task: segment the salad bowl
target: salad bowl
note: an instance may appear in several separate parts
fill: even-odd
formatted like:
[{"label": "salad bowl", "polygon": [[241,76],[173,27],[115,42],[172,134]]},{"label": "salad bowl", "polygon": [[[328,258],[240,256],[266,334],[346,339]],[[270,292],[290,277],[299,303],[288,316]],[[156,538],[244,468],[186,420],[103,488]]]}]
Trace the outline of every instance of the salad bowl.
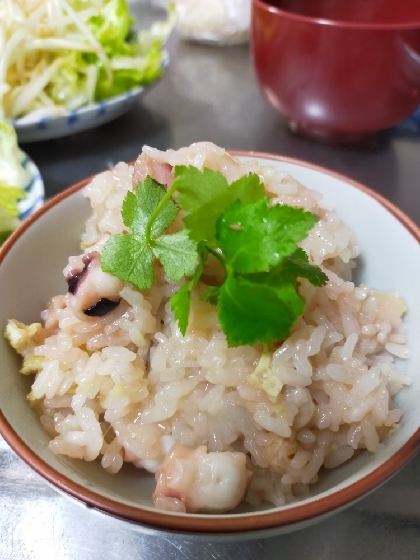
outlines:
[{"label": "salad bowl", "polygon": [[43,204],[45,195],[43,181],[38,168],[28,155],[20,149],[14,128],[7,121],[1,121],[0,127],[0,244],[6,239],[8,235]]},{"label": "salad bowl", "polygon": [[[411,358],[398,365],[412,382],[395,396],[396,403],[403,413],[399,428],[383,442],[376,454],[364,451],[337,468],[324,472],[308,494],[284,506],[242,506],[227,514],[187,514],[156,510],[150,497],[154,486],[154,476],[129,465],[122,474],[111,475],[104,472],[97,461],[85,462],[51,454],[48,448],[48,438],[26,397],[29,391],[29,378],[18,374],[19,360],[4,338],[0,338],[0,433],[19,456],[58,490],[78,500],[80,504],[126,520],[142,531],[157,534],[170,531],[204,540],[246,539],[273,536],[309,526],[354,503],[382,484],[408,462],[420,448],[420,418],[418,414],[418,404],[420,397],[420,352],[415,342],[420,335],[420,305],[416,280],[420,275],[420,229],[394,205],[367,188],[347,178],[308,163],[268,154],[241,152],[233,154],[244,160],[252,159],[285,171],[305,185],[322,193],[325,202],[335,208],[343,220],[355,232],[361,251],[361,258],[357,260],[356,281],[384,290],[397,291],[404,299],[408,307],[406,320]],[[77,254],[79,240],[90,211],[88,202],[82,193],[86,180],[57,195],[27,220],[9,239],[0,251],[0,291],[15,294],[0,307],[0,327],[3,331],[9,319],[15,318],[26,323],[39,320],[39,314],[50,297],[67,289],[61,273],[69,255]],[[22,262],[26,264],[31,273],[22,275]],[[372,230],[371,223],[378,225]]]},{"label": "salad bowl", "polygon": [[168,9],[163,20],[154,21],[147,29],[138,30],[147,15],[147,9],[134,18],[127,0],[92,0],[88,2],[45,0],[41,2],[23,3],[12,0],[5,5],[0,20],[0,34],[4,37],[0,63],[4,69],[0,82],[0,90],[8,92],[0,96],[0,118],[13,122],[20,143],[52,139],[73,134],[105,123],[127,111],[164,74],[169,58],[163,48],[173,28],[173,9]]},{"label": "salad bowl", "polygon": [[[19,143],[36,142],[68,136],[86,130],[98,127],[119,117],[131,109],[161,79],[160,77],[148,86],[139,86],[121,94],[102,101],[93,103],[55,116],[44,116],[40,117],[29,115],[16,120],[12,122],[18,137]],[[161,67],[163,75],[169,63],[169,55],[165,54]]]}]

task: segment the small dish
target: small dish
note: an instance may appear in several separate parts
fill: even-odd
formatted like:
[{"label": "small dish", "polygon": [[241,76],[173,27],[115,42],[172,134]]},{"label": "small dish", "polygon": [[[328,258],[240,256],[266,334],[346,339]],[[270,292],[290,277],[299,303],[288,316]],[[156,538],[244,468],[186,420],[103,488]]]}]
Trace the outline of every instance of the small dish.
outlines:
[{"label": "small dish", "polygon": [[[420,351],[415,341],[420,337],[420,304],[416,279],[420,277],[420,228],[392,204],[373,191],[340,175],[310,164],[273,155],[250,152],[239,152],[232,155],[283,170],[305,185],[322,193],[326,203],[331,204],[356,235],[361,249],[361,256],[356,271],[357,281],[383,290],[398,291],[407,303],[409,311],[406,318],[412,357],[399,367],[412,381],[412,385],[400,391],[394,400],[404,413],[398,428],[382,445],[375,455],[364,451],[334,470],[326,471],[308,495],[285,506],[272,508],[266,504],[253,508],[249,505],[227,514],[184,514],[154,509],[151,497],[155,476],[128,465],[123,474],[108,475],[97,461],[86,462],[52,454],[47,447],[49,437],[44,431],[35,412],[28,404],[29,380],[18,373],[20,359],[0,336],[0,432],[17,454],[48,481],[83,504],[134,523],[139,530],[157,533],[169,531],[192,536],[203,541],[268,537],[296,530],[313,524],[350,505],[376,488],[399,470],[419,450],[420,424],[418,405],[420,398]],[[0,306],[0,328],[2,333],[9,318],[15,318],[26,323],[39,320],[39,314],[51,296],[67,289],[61,272],[69,255],[77,254],[80,236],[91,207],[81,191],[89,180],[85,180],[61,193],[49,201],[12,235],[0,251],[0,292],[12,294]]]},{"label": "small dish", "polygon": [[[88,105],[62,115],[55,116],[33,117],[29,116],[18,119],[12,122],[17,134],[19,143],[36,142],[68,136],[86,130],[94,128],[111,121],[125,113],[135,105],[143,95],[149,91],[157,82],[160,78],[147,86],[139,86],[124,93],[106,100]],[[166,69],[169,63],[169,58],[166,53],[162,63],[162,73]]]}]

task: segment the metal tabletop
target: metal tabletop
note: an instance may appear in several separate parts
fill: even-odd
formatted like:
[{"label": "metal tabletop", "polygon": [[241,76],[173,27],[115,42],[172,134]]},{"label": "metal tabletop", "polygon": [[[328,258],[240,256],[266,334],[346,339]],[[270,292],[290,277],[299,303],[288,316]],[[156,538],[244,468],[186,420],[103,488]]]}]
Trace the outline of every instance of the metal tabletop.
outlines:
[{"label": "metal tabletop", "polygon": [[[288,132],[280,116],[264,101],[257,87],[248,46],[215,47],[180,41],[175,32],[169,41],[170,65],[165,75],[132,110],[118,119],[99,128],[62,139],[23,145],[24,149],[37,164],[44,178],[47,196],[51,196],[74,183],[104,169],[120,160],[129,161],[135,159],[144,144],[163,149],[178,148],[196,141],[209,140],[226,148],[269,152],[299,158],[334,170],[363,183],[390,199],[420,225],[420,205],[417,200],[420,183],[420,135],[397,129],[383,132],[370,145],[349,147],[317,143],[294,136]],[[391,480],[355,505],[310,528],[274,538],[244,542],[201,542],[168,534],[157,536],[141,532],[134,525],[93,510],[58,492],[35,473],[0,439],[0,560],[109,560],[113,559],[172,560],[196,559],[279,560],[364,560],[375,558],[382,560],[408,560],[420,558],[420,456],[416,457]]]}]

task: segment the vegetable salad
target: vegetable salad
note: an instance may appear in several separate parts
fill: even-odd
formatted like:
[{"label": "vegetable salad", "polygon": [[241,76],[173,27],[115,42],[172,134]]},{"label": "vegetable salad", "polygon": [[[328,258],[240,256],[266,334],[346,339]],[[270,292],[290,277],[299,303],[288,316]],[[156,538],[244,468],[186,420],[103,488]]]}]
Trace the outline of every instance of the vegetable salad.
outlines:
[{"label": "vegetable salad", "polygon": [[24,189],[28,182],[28,173],[22,165],[24,155],[18,146],[17,137],[14,129],[8,122],[0,122],[0,245],[19,224],[19,216],[18,201],[26,196]]},{"label": "vegetable salad", "polygon": [[148,85],[161,75],[163,54],[162,47],[173,26],[173,9],[168,10],[167,21],[155,23],[148,31],[136,32],[133,27],[134,22],[126,0],[3,0],[0,4],[0,119],[18,119],[28,115],[35,118],[59,115],[96,101],[100,101],[122,93],[138,86]]}]

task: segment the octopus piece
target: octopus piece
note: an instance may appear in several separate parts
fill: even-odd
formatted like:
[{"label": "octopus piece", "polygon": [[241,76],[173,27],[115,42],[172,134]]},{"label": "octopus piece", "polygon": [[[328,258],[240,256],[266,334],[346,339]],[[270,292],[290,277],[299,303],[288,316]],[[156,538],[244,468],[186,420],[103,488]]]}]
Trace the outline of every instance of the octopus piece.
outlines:
[{"label": "octopus piece", "polygon": [[[220,513],[230,511],[243,501],[253,474],[246,466],[246,455],[241,452],[207,452],[206,446],[200,445],[195,450],[176,442],[172,447],[156,474],[157,485],[153,497],[156,507],[167,509],[175,509],[189,513],[202,512]],[[173,506],[174,501],[179,507]]]},{"label": "octopus piece", "polygon": [[143,146],[142,154],[153,160],[159,164],[167,164],[172,167],[179,165],[189,166],[193,166],[201,170],[205,167],[213,170],[222,172],[229,184],[243,176],[251,172],[253,173],[259,171],[254,161],[247,164],[240,163],[237,159],[228,154],[225,149],[218,146],[210,142],[196,142],[189,146],[174,150],[161,151],[155,148],[148,146]]},{"label": "octopus piece", "polygon": [[172,166],[167,163],[160,162],[155,160],[146,154],[142,153],[137,159],[134,166],[133,178],[132,179],[134,188],[137,188],[138,181],[143,183],[147,175],[151,176],[154,180],[163,185],[170,187],[173,181]]},{"label": "octopus piece", "polygon": [[88,316],[100,317],[111,311],[117,307],[120,301],[120,293],[124,286],[123,282],[119,279],[109,274],[102,271],[100,261],[100,254],[96,251],[84,255],[82,260],[84,267],[80,270],[73,269],[68,272],[66,279],[68,286],[68,290],[71,295],[70,304],[75,311],[81,311]]}]

